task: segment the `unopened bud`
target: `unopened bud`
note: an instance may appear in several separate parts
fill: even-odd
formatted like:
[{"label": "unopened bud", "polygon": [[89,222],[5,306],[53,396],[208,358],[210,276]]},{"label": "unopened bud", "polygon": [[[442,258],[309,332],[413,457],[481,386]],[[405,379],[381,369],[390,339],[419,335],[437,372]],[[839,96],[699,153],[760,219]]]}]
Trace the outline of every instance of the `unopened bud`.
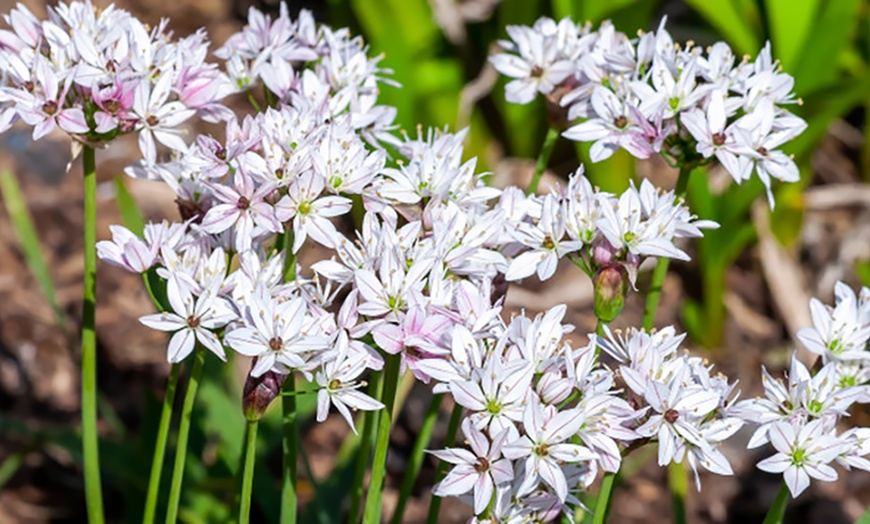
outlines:
[{"label": "unopened bud", "polygon": [[607,266],[599,270],[594,277],[594,311],[598,319],[605,323],[612,322],[619,314],[624,307],[627,290],[626,276],[624,270],[618,266]]},{"label": "unopened bud", "polygon": [[[252,421],[257,421],[262,417],[273,400],[278,397],[286,375],[281,374],[271,371],[269,371],[258,377],[248,375],[243,390],[243,396],[242,405],[244,414],[247,420]],[[252,367],[257,362],[255,358]]]},{"label": "unopened bud", "polygon": [[612,265],[615,259],[618,254],[618,250],[611,245],[606,239],[602,239],[593,247],[592,259],[596,267],[603,268]]}]

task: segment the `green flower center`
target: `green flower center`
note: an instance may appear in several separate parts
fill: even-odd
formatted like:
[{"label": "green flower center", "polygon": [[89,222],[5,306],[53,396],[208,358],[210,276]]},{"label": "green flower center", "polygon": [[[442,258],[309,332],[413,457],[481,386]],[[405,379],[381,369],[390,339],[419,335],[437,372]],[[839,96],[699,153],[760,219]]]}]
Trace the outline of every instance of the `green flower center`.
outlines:
[{"label": "green flower center", "polygon": [[803,449],[798,449],[793,452],[791,459],[793,465],[800,466],[803,464],[806,459],[806,451]]},{"label": "green flower center", "polygon": [[493,415],[498,415],[502,409],[502,405],[498,401],[494,400],[488,400],[486,407],[487,412]]}]

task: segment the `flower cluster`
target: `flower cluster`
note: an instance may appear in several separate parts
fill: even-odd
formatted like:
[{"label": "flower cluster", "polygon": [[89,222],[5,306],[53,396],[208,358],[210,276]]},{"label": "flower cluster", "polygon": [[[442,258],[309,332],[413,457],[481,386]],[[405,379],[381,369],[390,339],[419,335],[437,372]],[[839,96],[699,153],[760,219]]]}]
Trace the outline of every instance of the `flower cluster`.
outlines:
[{"label": "flower cluster", "polygon": [[568,120],[584,119],[564,132],[564,136],[575,141],[591,142],[591,160],[602,161],[621,148],[642,159],[658,153],[682,166],[700,165],[715,156],[738,184],[749,179],[754,171],[767,188],[771,208],[774,202],[770,188],[771,178],[794,183],[800,177],[796,164],[778,148],[804,131],[806,123],[783,107],[796,102],[792,90],[795,79],[780,70],[779,64],[772,60],[768,43],[755,60],[736,63],[733,51],[722,41],[704,50],[690,42],[683,46],[675,44],[663,24],[655,31],[632,40],[605,21],[596,31],[590,25],[578,26],[566,18],[558,22],[543,17],[531,27],[515,26],[507,28],[511,40],[500,42],[505,51],[490,58],[497,71],[515,79],[506,85],[507,100],[527,104],[540,92],[552,103],[566,108]]},{"label": "flower cluster", "polygon": [[194,115],[216,123],[233,114],[218,102],[233,91],[232,86],[216,65],[205,62],[208,46],[204,30],[174,42],[163,21],[151,29],[125,11],[112,7],[99,11],[88,1],[48,7],[48,20],[40,21],[21,4],[4,17],[11,28],[0,33],[0,69],[5,83],[0,90],[0,130],[6,130],[19,119],[33,127],[33,139],[39,139],[58,127],[79,141],[91,144],[105,143],[121,134],[138,132],[141,151],[147,164],[157,161],[157,142],[174,151],[184,152],[187,148],[179,126]]},{"label": "flower cluster", "polygon": [[239,90],[248,90],[261,83],[267,88],[268,96],[286,104],[322,106],[329,115],[336,115],[347,112],[351,115],[351,125],[356,129],[365,130],[364,135],[373,142],[380,140],[395,141],[395,137],[389,133],[396,115],[394,106],[377,105],[378,83],[399,84],[387,77],[392,71],[377,67],[382,57],[368,57],[366,46],[360,37],[353,37],[347,28],[334,30],[327,26],[315,24],[312,14],[303,9],[295,21],[290,18],[286,4],[281,2],[279,17],[274,20],[253,8],[249,9],[248,23],[242,31],[231,36],[215,55],[225,60],[228,74]]},{"label": "flower cluster", "polygon": [[584,176],[582,167],[569,178],[567,187],[559,193],[527,197],[517,190],[506,191],[500,204],[507,214],[508,230],[507,248],[509,252],[520,252],[510,262],[506,275],[508,281],[518,280],[536,273],[541,280],[549,279],[555,271],[558,258],[565,257],[572,259],[591,276],[607,268],[622,267],[634,286],[638,267],[645,257],[663,257],[689,260],[688,255],[673,244],[675,238],[702,237],[702,229],[719,227],[715,222],[695,219],[682,201],[677,200],[673,191],[661,192],[645,179],[638,189],[633,185],[618,197],[595,189]]},{"label": "flower cluster", "polygon": [[837,463],[847,469],[854,467],[870,471],[870,428],[853,428],[837,433],[841,418],[849,415],[848,410],[854,403],[870,403],[870,369],[867,365],[869,355],[867,343],[870,338],[870,288],[863,288],[859,297],[845,284],[839,281],[835,288],[837,303],[832,311],[815,298],[809,303],[815,327],[802,329],[797,335],[811,351],[822,356],[824,366],[813,375],[797,358],[792,358],[787,384],[775,379],[762,367],[765,397],[741,401],[735,408],[745,420],[758,426],[748,445],[751,449],[770,442],[777,451],[775,455],[760,462],[758,468],[773,473],[781,473],[793,496],[797,496],[809,486],[811,478],[831,482],[838,477],[831,465]]},{"label": "flower cluster", "polygon": [[620,446],[638,438],[635,432],[637,413],[626,400],[616,394],[613,374],[598,364],[596,340],[576,350],[562,337],[574,327],[562,324],[566,306],[558,306],[533,319],[517,315],[508,324],[496,323],[487,331],[473,334],[468,328],[454,327],[451,345],[451,358],[420,364],[440,383],[434,389],[449,391],[455,402],[467,411],[462,427],[473,451],[450,448],[433,454],[456,465],[433,491],[436,495],[461,496],[472,491],[475,513],[480,514],[494,501],[492,515],[503,521],[549,519],[579,502],[576,495],[594,481],[599,470],[616,472],[621,464]]}]

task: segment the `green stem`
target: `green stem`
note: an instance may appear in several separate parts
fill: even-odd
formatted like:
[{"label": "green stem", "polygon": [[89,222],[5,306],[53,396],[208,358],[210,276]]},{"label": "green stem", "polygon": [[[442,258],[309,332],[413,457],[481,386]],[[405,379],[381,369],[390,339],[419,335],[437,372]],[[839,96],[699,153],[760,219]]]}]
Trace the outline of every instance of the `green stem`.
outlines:
[{"label": "green stem", "polygon": [[[645,330],[650,331],[654,324],[656,311],[658,307],[662,291],[662,287],[670,264],[670,258],[662,257],[657,260],[646,301],[643,319],[643,326]],[[682,198],[685,194],[687,189],[691,171],[691,167],[681,167],[679,173],[679,177],[676,185],[675,194],[677,198]]]},{"label": "green stem", "polygon": [[299,445],[299,439],[297,415],[297,407],[295,391],[295,375],[290,372],[283,385],[283,390],[286,394],[282,396],[282,420],[283,436],[282,440],[283,460],[283,480],[280,519],[281,524],[295,524],[297,520],[298,495],[297,490],[297,453]]},{"label": "green stem", "polygon": [[[463,409],[460,404],[455,404],[452,411],[445,438],[444,447],[450,447],[454,444],[456,432],[461,421]],[[430,501],[430,505],[427,520],[427,524],[437,524],[438,522],[442,498],[432,494]],[[442,461],[438,466],[436,473],[436,481],[439,482],[443,479],[446,473],[448,465],[446,462]]]},{"label": "green stem", "polygon": [[297,267],[297,255],[293,253],[292,248],[294,241],[294,234],[292,230],[288,229],[284,234],[283,239],[283,248],[285,255],[283,274],[284,282],[291,282],[295,280]]},{"label": "green stem", "polygon": [[[370,453],[376,423],[377,411],[366,411],[364,414],[363,427],[356,462],[354,476],[353,489],[351,495],[351,509],[349,515],[349,524],[354,524],[358,521],[361,507],[362,495],[364,491],[364,481],[365,473],[368,467]],[[373,398],[379,398],[380,394],[379,389],[381,380],[381,373],[375,372],[371,376],[367,394]]]},{"label": "green stem", "polygon": [[248,524],[250,517],[252,488],[253,484],[253,475],[256,458],[256,449],[258,425],[258,420],[248,420],[246,429],[244,462],[242,486],[239,519],[239,524]]},{"label": "green stem", "polygon": [[166,520],[167,524],[175,524],[178,515],[183,477],[186,461],[187,447],[193,408],[200,379],[202,374],[205,358],[205,351],[203,347],[197,346],[194,356],[194,360],[184,400],[178,432],[175,458],[169,497],[169,502]]},{"label": "green stem", "polygon": [[167,442],[172,415],[175,395],[181,364],[176,363],[172,365],[166,388],[156,442],[153,454],[152,464],[143,516],[143,524],[152,524],[155,519],[159,488],[165,456]]},{"label": "green stem", "polygon": [[668,479],[672,502],[673,520],[674,524],[686,524],[685,499],[688,485],[687,476],[687,472],[683,464],[671,463],[668,467]]},{"label": "green stem", "polygon": [[97,428],[97,396],[95,316],[96,254],[96,175],[95,152],[91,146],[83,146],[84,193],[84,282],[81,339],[82,355],[81,359],[82,373],[81,383],[82,411],[82,433],[85,479],[86,502],[90,524],[101,524],[104,520],[100,473],[99,450]]},{"label": "green stem", "polygon": [[551,127],[548,130],[540,153],[537,159],[534,173],[526,192],[529,195],[536,193],[539,183],[543,173],[546,168],[555,144],[560,134],[559,130]]},{"label": "green stem", "polygon": [[607,520],[612,500],[613,489],[614,489],[617,473],[607,472],[604,476],[602,482],[597,498],[593,518],[593,524],[604,524]]},{"label": "green stem", "polygon": [[765,518],[762,524],[781,524],[783,521],[787,505],[789,501],[789,491],[784,481],[783,481],[773,505],[772,505]]},{"label": "green stem", "polygon": [[378,416],[378,429],[376,447],[372,467],[372,471],[366,501],[363,519],[363,524],[379,524],[382,508],[382,490],[386,472],[386,463],[390,432],[401,361],[401,354],[387,355],[385,365],[381,401],[385,406]]},{"label": "green stem", "polygon": [[429,444],[433,430],[436,424],[440,410],[443,394],[434,394],[424,419],[423,424],[416,440],[411,454],[409,463],[404,476],[399,498],[392,520],[392,524],[401,524],[407,500],[410,495],[422,465],[425,449]]}]

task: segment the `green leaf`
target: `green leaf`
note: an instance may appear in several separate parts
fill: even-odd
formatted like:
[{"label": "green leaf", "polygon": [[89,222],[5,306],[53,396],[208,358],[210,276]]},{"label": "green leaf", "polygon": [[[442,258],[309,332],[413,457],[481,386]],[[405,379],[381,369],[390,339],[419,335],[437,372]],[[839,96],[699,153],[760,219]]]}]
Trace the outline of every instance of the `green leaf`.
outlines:
[{"label": "green leaf", "polygon": [[782,185],[776,195],[776,208],[770,212],[770,224],[772,233],[783,246],[788,246],[794,243],[800,236],[804,212],[802,188],[799,184]]},{"label": "green leaf", "polygon": [[54,312],[57,325],[64,331],[66,324],[65,314],[56,299],[55,287],[43,255],[39,239],[26,205],[26,201],[14,174],[8,171],[3,171],[0,175],[0,189],[3,195],[3,199],[19,241],[24,252],[25,260],[29,268]]},{"label": "green leaf", "polygon": [[729,0],[722,0],[718,2],[712,2],[708,0],[685,0],[688,4],[711,24],[730,44],[734,46],[739,54],[749,54],[754,56],[760,48],[758,36],[759,18],[758,11],[754,4]]},{"label": "green leaf", "polygon": [[819,9],[819,0],[765,0],[773,43],[774,54],[787,70],[791,70],[799,59],[799,54],[804,48]]},{"label": "green leaf", "polygon": [[115,188],[117,205],[124,224],[129,230],[141,238],[143,234],[146,221],[141,211],[132,195],[127,190],[124,179],[124,175],[120,175],[115,178]]},{"label": "green leaf", "polygon": [[[838,0],[825,2],[802,48],[793,65],[786,63],[786,70],[795,76],[795,89],[799,96],[807,97],[811,93],[836,82],[841,64],[837,57],[852,49],[851,45],[855,38],[861,18],[860,14],[862,6],[862,0]],[[802,2],[790,2],[796,6]]]},{"label": "green leaf", "polygon": [[870,262],[860,262],[856,265],[855,270],[861,281],[864,286],[870,287]]}]

